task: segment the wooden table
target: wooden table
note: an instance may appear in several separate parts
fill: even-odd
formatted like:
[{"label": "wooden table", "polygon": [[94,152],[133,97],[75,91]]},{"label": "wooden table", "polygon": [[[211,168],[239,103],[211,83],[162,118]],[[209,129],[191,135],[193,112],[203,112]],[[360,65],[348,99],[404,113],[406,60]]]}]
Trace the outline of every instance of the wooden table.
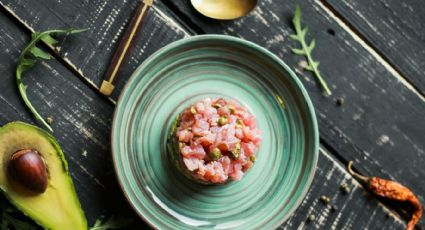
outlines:
[{"label": "wooden table", "polygon": [[[112,0],[45,0],[41,1],[23,0],[0,0],[0,67],[1,73],[0,96],[0,125],[15,120],[35,123],[17,93],[14,76],[18,55],[29,39],[31,32],[55,28],[89,28],[86,33],[62,38],[59,50],[46,48],[55,56],[54,60],[42,61],[26,74],[25,82],[29,85],[29,96],[44,117],[53,116],[53,128],[68,160],[71,174],[90,225],[100,216],[132,217],[136,221],[128,229],[140,229],[147,224],[139,220],[124,198],[115,177],[110,154],[110,127],[116,99],[131,73],[152,53],[173,41],[197,34],[214,33],[233,35],[255,42],[269,49],[294,69],[307,89],[315,106],[320,129],[321,148],[316,175],[309,193],[294,215],[282,225],[281,229],[403,229],[409,216],[392,203],[372,195],[347,173],[345,166],[348,160],[355,160],[356,169],[365,175],[376,175],[398,181],[413,189],[423,203],[425,192],[425,44],[425,2],[421,0],[398,1],[394,0],[345,0],[261,1],[255,11],[240,20],[220,21],[208,19],[196,13],[187,0],[156,0],[144,21],[134,51],[119,74],[117,88],[109,99],[98,94],[98,89],[117,44],[139,0],[116,1]],[[303,14],[303,24],[310,26],[308,38],[316,38],[315,58],[321,61],[320,70],[330,85],[333,95],[325,98],[313,76],[302,69],[303,58],[291,53],[290,47],[297,45],[287,36],[293,33],[291,21],[296,4],[300,4]],[[322,195],[327,195],[338,209],[334,211],[318,199]],[[341,183],[349,183],[352,192],[344,194],[340,189]],[[306,218],[313,213],[317,219],[310,223]],[[336,103],[337,98],[344,98],[344,103],[338,107]],[[423,220],[419,224],[423,230],[425,224]]]}]

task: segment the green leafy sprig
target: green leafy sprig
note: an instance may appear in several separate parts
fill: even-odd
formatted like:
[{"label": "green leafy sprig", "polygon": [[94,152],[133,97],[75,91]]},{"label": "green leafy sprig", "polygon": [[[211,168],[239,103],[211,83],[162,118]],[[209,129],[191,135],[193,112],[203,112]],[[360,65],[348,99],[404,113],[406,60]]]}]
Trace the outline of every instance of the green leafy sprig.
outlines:
[{"label": "green leafy sprig", "polygon": [[299,42],[302,48],[291,48],[292,52],[298,55],[302,55],[306,57],[309,64],[303,68],[314,73],[320,84],[326,96],[327,95],[331,95],[331,92],[327,84],[322,77],[318,69],[319,61],[313,60],[312,56],[312,52],[315,47],[315,41],[316,40],[312,39],[308,46],[305,39],[307,31],[308,31],[308,27],[301,28],[301,11],[299,6],[296,6],[295,13],[292,22],[295,29],[296,34],[289,35],[292,39]]},{"label": "green leafy sprig", "polygon": [[47,60],[53,58],[50,54],[36,46],[39,41],[42,41],[48,45],[54,47],[59,42],[50,35],[59,35],[80,33],[81,32],[86,31],[86,29],[57,29],[41,32],[34,32],[31,37],[31,40],[21,53],[19,57],[18,64],[16,70],[16,79],[19,92],[24,102],[31,112],[37,121],[40,123],[51,132],[53,132],[51,127],[42,117],[37,111],[32,104],[28,98],[27,93],[27,86],[23,84],[22,76],[24,72],[30,69],[34,66],[38,59],[42,59]]},{"label": "green leafy sprig", "polygon": [[128,218],[116,218],[112,217],[110,218],[104,222],[103,223],[101,219],[96,220],[95,224],[88,230],[102,230],[115,229],[119,229],[123,228],[127,226],[133,222],[133,220]]}]

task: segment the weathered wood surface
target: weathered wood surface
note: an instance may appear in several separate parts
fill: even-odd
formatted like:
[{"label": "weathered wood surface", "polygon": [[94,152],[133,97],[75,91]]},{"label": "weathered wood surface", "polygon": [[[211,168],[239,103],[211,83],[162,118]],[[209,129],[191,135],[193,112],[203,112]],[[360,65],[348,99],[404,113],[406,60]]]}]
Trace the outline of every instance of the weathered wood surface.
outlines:
[{"label": "weathered wood surface", "polygon": [[[50,28],[88,28],[83,36],[71,40],[65,39],[60,46],[59,54],[65,61],[91,84],[96,87],[100,86],[102,80],[105,76],[111,58],[118,45],[120,37],[124,31],[125,27],[129,22],[140,0],[118,1],[111,0],[83,1],[51,1],[35,2],[31,0],[1,0],[0,4],[15,15],[28,29],[38,31]],[[136,38],[131,54],[117,76],[116,88],[111,98],[116,99],[133,71],[150,55],[158,49],[173,41],[183,38],[185,33],[158,11],[153,8],[148,11],[141,31]]]},{"label": "weathered wood surface", "polygon": [[418,91],[425,95],[425,16],[424,12],[425,6],[425,1],[421,0],[398,1],[388,0],[369,1],[365,0],[326,0],[327,4],[331,7],[350,25],[363,35],[365,39],[385,57],[394,66],[400,71],[400,73],[415,85]]},{"label": "weathered wood surface", "polygon": [[[389,210],[381,203],[364,190],[362,186],[346,172],[345,166],[340,165],[332,155],[323,148],[320,150],[319,165],[316,172],[315,179],[309,192],[300,207],[290,219],[282,225],[279,229],[328,229],[337,230],[360,229],[404,229],[405,225],[403,221],[394,213]],[[343,183],[347,183],[351,187],[351,192],[347,194],[342,191],[340,187]],[[323,195],[328,196],[332,201],[326,205],[319,198]],[[315,221],[311,222],[307,219],[311,214],[316,217]],[[336,211],[331,210],[332,204],[337,207]]]},{"label": "weathered wood surface", "polygon": [[[295,3],[291,1],[281,7],[275,7],[265,0],[250,16],[241,20],[220,22],[208,19],[194,12],[186,1],[176,1],[171,11],[184,13],[184,18],[192,21],[186,26],[197,25],[193,30],[198,32],[231,34],[251,40],[263,45],[280,56],[285,61],[296,69],[303,78],[305,85],[309,88],[319,112],[323,140],[339,153],[345,155],[347,159],[356,159],[364,162],[363,172],[376,174],[380,173],[401,180],[410,179],[410,186],[417,178],[421,178],[425,172],[415,172],[416,167],[404,172],[387,173],[382,164],[390,165],[394,158],[402,152],[408,155],[394,164],[394,168],[402,168],[406,163],[415,161],[418,156],[424,152],[424,144],[420,137],[424,136],[424,108],[423,98],[411,92],[387,66],[378,61],[365,49],[327,12],[322,9],[323,5],[317,2],[307,1],[302,5],[305,17],[303,21],[311,27],[310,32],[319,42],[314,55],[322,62],[321,70],[332,86],[335,97],[342,96],[347,103],[341,108],[336,107],[333,102],[334,98],[324,98],[320,96],[320,91],[311,75],[302,71],[299,65],[302,58],[290,54],[289,47],[296,44],[288,39],[288,34],[292,33],[290,21]],[[61,49],[71,64],[78,70],[89,69],[93,75],[87,75],[88,80],[97,77],[96,86],[101,81],[104,70],[96,74],[94,69],[105,69],[113,49],[101,45],[104,44],[116,44],[123,25],[132,16],[130,12],[137,4],[109,2],[101,5],[95,2],[79,5],[53,1],[48,4],[32,4],[27,0],[14,1],[2,0],[1,3],[14,13],[21,21],[36,30],[65,26],[84,27],[81,21],[90,21],[90,32],[80,40],[72,42],[66,40]],[[185,36],[185,32],[173,23],[164,23],[168,19],[160,14],[158,10],[152,10],[154,17],[148,19],[140,38],[150,38],[141,51],[147,50],[150,54],[168,42]],[[123,84],[133,70],[146,56],[131,55],[129,67],[123,69],[120,84]],[[109,26],[117,33],[104,33],[105,19],[109,15],[117,15]],[[96,68],[91,65],[81,65],[81,59],[87,56],[93,56]],[[71,9],[80,13],[66,16],[65,11]],[[392,108],[398,108],[399,113],[395,116],[385,116],[393,112]],[[418,190],[419,194],[425,190],[425,185],[419,185],[423,189]],[[89,12],[101,12],[99,17]],[[162,28],[157,34],[152,28]],[[64,11],[54,14],[46,12]],[[96,46],[90,46],[86,44],[99,44]],[[170,7],[171,2],[165,1]],[[71,59],[72,53],[76,58]],[[268,28],[274,26],[273,31]],[[86,47],[82,53],[82,46]],[[365,136],[362,132],[369,132]],[[169,36],[163,31],[168,31]],[[115,92],[119,92],[120,86]],[[380,154],[386,151],[386,155]]]},{"label": "weathered wood surface", "polygon": [[[185,27],[196,33],[213,32],[231,34],[255,41],[269,48],[297,70],[312,96],[318,111],[322,138],[325,143],[339,159],[356,159],[365,165],[359,168],[365,173],[382,175],[398,179],[404,183],[410,180],[408,185],[422,191],[424,187],[418,179],[425,172],[393,171],[397,167],[404,167],[410,158],[419,165],[423,160],[416,158],[415,154],[420,154],[424,149],[419,137],[414,134],[422,134],[423,118],[424,112],[422,99],[395,78],[392,72],[359,44],[331,17],[317,3],[307,2],[302,5],[305,22],[312,28],[311,32],[320,45],[315,52],[316,56],[322,63],[321,70],[333,85],[334,95],[345,97],[346,103],[341,107],[335,107],[333,98],[324,98],[309,74],[304,73],[298,65],[301,58],[289,54],[289,45],[295,45],[287,40],[287,35],[292,32],[289,22],[292,15],[294,3],[275,9],[268,2],[262,1],[262,6],[251,15],[240,21],[219,23],[199,16],[194,17],[186,2],[177,2],[180,6],[179,10],[186,13],[181,21],[192,19]],[[66,39],[61,48],[60,52],[67,63],[77,70],[81,70],[81,75],[95,86],[99,85],[114,48],[108,47],[104,44],[116,44],[119,34],[123,32],[122,26],[128,21],[136,1],[122,3],[109,1],[104,5],[94,2],[77,4],[52,1],[46,1],[42,4],[33,4],[29,1],[8,1],[0,0],[1,4],[7,7],[21,22],[25,22],[29,28],[40,30],[57,27],[80,27],[85,22],[91,25],[90,29],[89,40],[78,38]],[[333,183],[329,183],[330,179],[337,181],[342,179],[329,173],[336,163],[321,155],[318,168],[318,173],[308,199],[285,226],[293,228],[305,224],[305,228],[315,228],[332,225],[331,222],[342,223],[337,227],[344,227],[345,222],[351,223],[351,227],[379,228],[384,224],[401,229],[402,225],[391,223],[383,223],[381,219],[368,218],[373,212],[366,212],[365,216],[360,215],[365,210],[377,210],[375,201],[361,202],[362,196],[352,196],[343,202],[350,203],[342,216],[346,218],[326,214],[326,209],[322,217],[316,215],[321,221],[319,225],[308,225],[304,222],[311,210],[310,206],[318,205],[319,192],[328,193],[335,192],[339,188]],[[185,36],[185,32],[164,16],[154,8],[140,38],[151,37],[147,43],[140,43],[139,47],[142,53],[130,58],[129,66],[123,69],[129,73],[146,57],[145,53],[152,52],[171,41]],[[395,158],[395,153],[404,147],[400,145],[406,145],[407,159]],[[391,108],[398,108],[405,112],[388,117],[382,114],[392,112]],[[77,13],[71,14],[64,10],[62,4],[70,4]],[[117,28],[114,33],[106,32],[105,23],[110,28]],[[380,163],[388,149],[389,159]],[[177,12],[174,8],[170,10],[163,8],[164,13]],[[81,60],[85,58],[95,64],[89,65]],[[94,16],[99,9],[103,19]],[[331,28],[335,33],[335,37],[326,30]],[[104,19],[108,17],[113,17],[112,23]],[[129,8],[124,8],[121,4],[131,4]],[[391,166],[393,160],[403,160]],[[158,30],[147,30],[148,25]],[[418,170],[419,166],[414,166],[410,170]],[[272,7],[271,13],[263,12]],[[63,11],[54,15],[55,10]],[[103,41],[97,46],[98,39]],[[270,30],[269,26],[278,28]],[[391,216],[390,221],[395,222]],[[91,19],[86,21],[81,18]],[[347,223],[346,228],[351,228]]]},{"label": "weathered wood surface", "polygon": [[[69,169],[85,212],[91,224],[99,217],[124,216],[137,219],[122,194],[115,176],[110,153],[110,130],[112,114],[114,108],[112,104],[91,89],[56,60],[50,60],[37,63],[34,69],[24,74],[24,81],[28,86],[29,96],[34,105],[44,117],[51,116],[53,120],[54,135],[58,140],[65,154],[69,164]],[[1,72],[0,97],[0,126],[12,121],[18,120],[33,123],[34,121],[21,100],[17,90],[14,73],[20,52],[28,42],[30,37],[28,33],[25,33],[0,13],[0,68]],[[143,226],[143,222],[139,221],[137,226]]]},{"label": "weathered wood surface", "polygon": [[[25,81],[29,86],[30,97],[41,113],[54,118],[53,129],[68,159],[70,170],[83,206],[90,223],[101,215],[129,216],[134,217],[130,208],[123,199],[113,175],[112,166],[110,159],[109,130],[113,106],[98,95],[55,60],[40,63],[26,75]],[[365,196],[366,192],[344,170],[328,153],[322,150],[316,177],[313,183],[312,188],[296,214],[281,227],[290,228],[297,226],[304,228],[349,228],[351,223],[356,223],[361,228],[381,226],[386,226],[390,229],[401,229],[403,225],[399,218],[383,207],[380,203]],[[15,88],[14,70],[19,52],[30,38],[0,13],[0,52],[1,56],[0,68],[3,72],[3,83],[0,87],[0,106],[4,109],[0,110],[0,125],[15,120],[22,120],[28,122],[34,122],[22,103]],[[321,195],[326,195],[332,198],[332,203],[340,208],[334,212],[330,213],[330,207],[321,203],[318,199]],[[363,222],[364,213],[352,213],[352,209],[370,210],[376,217],[369,222]],[[349,183],[353,192],[344,196],[338,187],[344,182]],[[133,225],[129,229],[139,229],[144,225],[140,221]],[[307,217],[313,213],[316,217],[316,221],[308,222]],[[77,35],[68,39],[77,39]]]},{"label": "weathered wood surface", "polygon": [[[352,32],[341,24],[339,19],[321,3],[317,1],[288,1],[278,6],[270,1],[260,1],[260,5],[247,17],[234,21],[215,21],[198,14],[185,0],[172,1],[162,0],[179,17],[185,18],[189,26],[195,27],[194,30],[201,33],[218,33],[234,35],[261,44],[276,54],[295,69],[312,97],[318,115],[321,139],[342,161],[355,160],[362,173],[391,178],[402,182],[414,190],[423,202],[425,191],[425,171],[422,166],[425,162],[424,156],[425,150],[425,107],[424,98],[413,90],[388,64],[376,58]],[[331,86],[333,93],[332,97],[323,97],[312,75],[301,68],[303,58],[292,54],[289,48],[298,45],[289,39],[288,35],[293,33],[292,26],[290,21],[296,4],[300,4],[303,14],[303,24],[310,26],[308,37],[316,37],[316,46],[313,56],[321,62],[320,69],[325,78]],[[336,106],[334,101],[338,97],[344,98],[345,102],[342,106]]]}]

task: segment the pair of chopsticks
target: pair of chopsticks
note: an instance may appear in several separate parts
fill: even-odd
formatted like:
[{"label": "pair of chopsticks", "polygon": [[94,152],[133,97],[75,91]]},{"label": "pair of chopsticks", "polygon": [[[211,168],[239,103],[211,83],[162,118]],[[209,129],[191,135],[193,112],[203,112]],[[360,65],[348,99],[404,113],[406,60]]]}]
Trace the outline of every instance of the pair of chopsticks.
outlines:
[{"label": "pair of chopsticks", "polygon": [[115,87],[114,83],[116,79],[117,74],[121,67],[125,58],[129,53],[130,48],[137,34],[140,30],[143,19],[149,7],[152,6],[153,0],[143,0],[137,8],[125,32],[122,37],[118,47],[115,52],[112,59],[105,78],[102,83],[99,92],[106,96],[110,96],[112,93]]}]

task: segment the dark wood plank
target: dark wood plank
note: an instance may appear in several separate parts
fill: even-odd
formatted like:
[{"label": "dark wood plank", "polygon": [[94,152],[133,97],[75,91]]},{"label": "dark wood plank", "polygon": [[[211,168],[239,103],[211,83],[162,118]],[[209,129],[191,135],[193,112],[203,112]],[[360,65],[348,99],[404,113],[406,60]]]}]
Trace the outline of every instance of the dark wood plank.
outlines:
[{"label": "dark wood plank", "polygon": [[[31,30],[39,31],[51,28],[66,28],[70,27],[90,29],[76,39],[65,39],[60,46],[59,54],[66,62],[86,79],[88,83],[96,87],[100,86],[102,80],[105,76],[109,63],[127,24],[131,18],[133,12],[140,0],[118,1],[109,0],[105,1],[59,1],[55,0],[39,2],[28,0],[1,0],[0,4],[15,15],[25,26]],[[150,55],[161,47],[186,35],[177,25],[152,7],[148,12],[140,32],[133,47],[132,52],[117,77],[117,85],[112,98],[116,98],[133,71]]]},{"label": "dark wood plank", "polygon": [[[53,116],[55,133],[59,140],[69,160],[71,173],[75,181],[84,209],[91,222],[101,214],[106,215],[127,215],[132,216],[130,208],[124,202],[120,193],[116,191],[117,185],[112,175],[108,144],[110,120],[111,106],[85,86],[66,69],[53,59],[48,62],[43,62],[28,74],[26,81],[30,86],[31,97],[42,114]],[[346,228],[355,225],[362,228],[373,228],[379,226],[384,226],[388,229],[403,229],[403,224],[400,219],[375,200],[370,200],[361,186],[348,175],[335,159],[322,149],[316,176],[310,191],[298,210],[281,228],[293,228],[297,226],[301,228]],[[33,122],[23,106],[14,87],[14,81],[13,70],[19,51],[28,39],[25,35],[0,15],[1,31],[0,42],[1,62],[0,66],[5,72],[6,81],[0,88],[0,106],[4,109],[0,110],[0,125],[12,120],[24,120],[28,122]],[[328,206],[321,204],[318,200],[321,195],[329,195],[332,199],[332,204],[338,205],[339,209],[331,214]],[[369,210],[377,217],[368,222],[363,221],[365,213],[353,213],[353,210]],[[353,192],[343,196],[339,189],[339,185],[344,182],[349,183]],[[306,219],[311,214],[316,215],[316,221],[307,223]],[[138,223],[129,228],[140,228],[143,224]]]},{"label": "dark wood plank", "polygon": [[[97,218],[104,216],[128,217],[138,220],[123,196],[115,177],[110,154],[110,130],[113,105],[95,92],[82,82],[56,60],[51,60],[46,62],[39,62],[34,69],[25,74],[25,81],[28,86],[29,97],[42,115],[53,117],[53,123],[54,135],[58,140],[68,160],[70,172],[85,213],[91,226]],[[2,14],[0,14],[0,67],[2,71],[0,89],[0,126],[12,121],[18,120],[33,123],[34,121],[18,95],[14,74],[18,57],[21,50],[29,40],[29,36],[20,29]],[[145,226],[143,222],[139,221],[133,226]]]},{"label": "dark wood plank", "polygon": [[[328,15],[319,9],[316,3],[313,10],[320,12],[307,19],[313,34],[323,43],[316,49],[317,56],[322,62],[322,70],[338,88],[336,92],[343,96],[350,105],[342,109],[337,108],[328,100],[318,96],[321,125],[325,127],[326,132],[322,132],[322,136],[338,150],[342,149],[350,158],[371,159],[366,155],[377,150],[384,152],[386,147],[392,149],[394,157],[399,152],[406,151],[412,156],[405,158],[406,162],[414,160],[416,155],[424,151],[419,137],[424,133],[415,126],[411,128],[412,124],[401,123],[401,127],[383,127],[380,115],[391,109],[392,100],[396,101],[395,105],[402,104],[400,111],[416,110],[416,113],[407,113],[403,114],[402,120],[419,120],[423,114],[421,109],[414,108],[416,104],[421,102],[393,78],[387,79],[384,75],[391,75],[388,71],[359,45]],[[192,23],[210,33],[221,33],[237,35],[257,42],[267,47],[293,66],[298,66],[299,58],[289,55],[289,47],[283,45],[284,40],[288,40],[287,35],[291,32],[289,22],[294,4],[288,4],[283,7],[277,7],[268,13],[266,9],[273,8],[269,3],[265,3],[248,17],[238,21],[220,22],[207,19],[194,12],[185,1],[177,2],[181,10]],[[65,24],[63,20],[67,18],[39,12],[49,12],[53,10],[66,11],[71,3],[66,3],[53,1],[48,4],[36,4],[35,8],[30,8],[31,4],[27,1],[8,1],[2,0],[2,4],[6,6],[24,22],[32,27],[39,28],[45,23],[45,27],[53,27]],[[129,17],[130,13],[116,10],[124,8],[119,2],[118,7],[111,3],[101,7],[95,2],[88,5],[73,5],[75,11],[81,12],[77,16],[73,15],[70,19],[75,19],[73,26],[77,26],[84,22],[81,15],[92,15],[88,12],[102,11],[102,19],[116,11]],[[77,57],[82,57],[79,46],[88,46],[69,41],[68,49],[63,45],[62,53],[76,53]],[[386,98],[394,85],[401,88],[400,95],[391,95],[385,104],[379,103],[374,104],[370,103],[370,99],[379,98]],[[385,141],[387,136],[401,141],[397,144],[395,149],[391,146],[380,146],[375,143],[382,137]],[[107,60],[102,55],[111,54],[102,50],[104,43],[100,42],[100,47],[94,46],[93,55],[99,53],[99,57],[96,62],[106,64]],[[167,31],[171,34],[178,32],[183,37],[184,33],[175,24],[167,23],[162,25],[162,31]],[[380,172],[382,168],[376,159],[372,159],[372,163],[363,167],[370,173]],[[93,16],[86,16],[96,18],[93,23],[101,28],[92,28],[93,31],[100,31],[104,26],[102,20]],[[374,124],[371,128],[374,132],[365,138],[361,134],[369,124]],[[398,117],[388,117],[383,120],[387,124],[400,123]],[[357,73],[357,67],[365,77],[359,82],[351,82],[350,79],[356,79]],[[167,41],[177,39],[177,35],[165,35],[161,46]],[[305,83],[317,94],[319,90],[311,80]],[[149,20],[154,24],[163,23],[166,19],[158,13],[154,13],[162,20]],[[124,20],[118,14],[113,21],[112,28],[119,27],[114,24]],[[76,63],[70,62],[77,69],[83,69],[85,65],[79,66],[79,58],[75,58]],[[124,69],[125,75],[130,75],[136,64]],[[361,114],[368,110],[372,112],[366,115],[373,119],[365,120],[364,116],[360,119]],[[156,39],[145,45],[157,49]],[[344,137],[352,138],[353,134],[355,138],[350,141],[351,145],[346,146]],[[90,41],[108,41],[99,35]],[[357,91],[359,85],[366,93],[360,97]],[[332,29],[338,33],[334,36],[325,31]],[[336,116],[340,110],[344,110],[345,116]],[[341,51],[339,56],[334,55],[334,49]],[[270,25],[277,26],[273,31],[268,30]],[[301,72],[305,79],[310,79],[309,75]],[[380,78],[374,80],[376,74],[380,74],[384,73]],[[349,58],[351,49],[356,56]],[[370,142],[365,146],[356,142]],[[87,47],[84,52],[90,52],[91,47]],[[332,67],[334,63],[340,63],[336,68]],[[369,69],[376,69],[376,71],[367,73]],[[153,31],[151,38],[158,35]],[[407,100],[411,103],[405,104],[402,100]],[[330,122],[336,118],[339,123]],[[334,41],[340,46],[333,47]],[[32,20],[35,18],[43,18],[43,20]],[[99,64],[97,69],[105,68]],[[110,39],[114,37],[104,34]],[[117,43],[111,39],[109,43]],[[306,1],[306,5],[313,5]],[[76,48],[69,47],[76,44]],[[338,118],[345,117],[344,121]],[[409,146],[408,150],[402,147]],[[413,175],[417,172],[408,172]],[[388,160],[383,162],[388,165]],[[353,47],[351,43],[358,45]],[[407,99],[404,94],[409,95]],[[397,167],[404,165],[400,163]]]},{"label": "dark wood plank", "polygon": [[[115,181],[109,156],[110,147],[108,143],[111,112],[113,107],[82,83],[56,61],[56,60],[41,62],[35,69],[28,73],[26,81],[30,88],[30,96],[42,114],[54,117],[53,127],[70,163],[70,170],[73,177],[84,209],[91,223],[100,215],[134,216],[117,190],[118,186]],[[387,210],[375,200],[370,201],[365,195],[364,189],[350,177],[338,163],[326,152],[322,149],[316,176],[311,189],[298,211],[281,228],[291,228],[297,226],[304,228],[338,228],[348,227],[353,223],[362,228],[384,226],[388,229],[401,229],[403,225],[399,218]],[[0,87],[0,106],[4,109],[0,110],[0,124],[15,120],[33,121],[25,109],[15,89],[13,70],[19,51],[29,38],[0,14],[0,48],[1,58],[0,67],[4,72],[4,83]],[[321,204],[318,200],[321,194],[332,197],[332,204],[338,205],[339,209],[331,214],[328,206]],[[352,213],[352,210],[369,210],[377,217],[369,222],[362,222],[365,213]],[[348,182],[354,192],[343,196],[339,189],[339,185],[344,182]],[[310,213],[316,215],[317,220],[313,222],[305,222]],[[129,228],[140,228],[140,224]],[[392,218],[385,218],[388,214]]]},{"label": "dark wood plank", "polygon": [[[279,34],[276,34],[274,39],[269,41],[270,43],[270,45],[274,45],[276,47],[278,44],[279,40],[284,39],[286,39],[287,34],[284,34],[285,37],[281,38]],[[28,21],[32,22],[31,18],[31,14],[29,17],[25,15],[25,11],[21,12],[18,9],[18,11],[14,13],[17,14],[21,15],[20,17],[22,20],[21,16],[23,17],[27,17],[27,21]],[[371,169],[372,171],[378,169],[378,170],[382,168],[383,167],[374,167],[377,165],[372,164],[373,167],[366,166],[365,168],[368,170]],[[306,205],[305,205],[297,212],[303,212],[302,210],[304,210],[304,215],[305,214],[309,212],[307,211],[305,211],[307,209],[308,211],[308,206]],[[358,210],[358,209],[362,210],[362,207],[360,207],[356,208],[354,206],[346,210],[348,213],[348,211],[352,212],[354,210]],[[314,85],[313,82],[310,82],[309,85],[309,89],[314,91],[317,90]],[[315,179],[319,181],[318,183],[317,181],[318,185],[326,184],[326,181],[328,181],[324,179],[318,180],[317,178]],[[357,218],[355,224],[360,224],[363,222],[365,222],[366,221],[361,219],[363,218]],[[300,215],[298,221],[300,222],[297,224],[301,224],[302,221],[306,219],[305,218],[303,215]],[[62,49],[62,52],[66,52],[71,53],[69,52],[74,52],[73,49],[68,50]],[[382,226],[380,225],[372,225],[377,223],[372,221],[374,223],[368,227],[375,226],[375,228],[378,226]],[[173,26],[175,27],[169,31],[172,31],[180,28]],[[215,23],[214,21],[210,21],[207,23],[211,24],[211,22]],[[311,202],[316,202],[315,199],[312,199]],[[347,214],[349,217],[350,215],[352,216],[356,214]],[[321,165],[319,165],[319,170],[320,172]],[[169,26],[168,23],[163,26]],[[285,53],[283,52],[279,55],[283,55]],[[266,31],[261,31],[266,33],[264,34],[267,35]],[[9,5],[9,7],[11,6],[13,7],[13,4],[11,3],[12,5]],[[307,77],[307,75],[303,75],[303,77]],[[329,103],[329,99],[326,99],[327,101]],[[184,31],[180,31],[183,33],[184,35]],[[336,135],[340,134],[338,133],[334,134]],[[327,179],[331,178],[329,176],[329,178],[325,177]],[[292,222],[296,222],[294,219]],[[335,129],[335,128],[333,125],[332,127]],[[328,174],[324,173],[322,174],[326,174],[327,175]],[[355,201],[352,202],[356,203]],[[317,91],[316,94],[318,94]],[[332,188],[335,189],[335,187]],[[350,200],[351,199],[347,200],[350,201]],[[349,219],[348,216],[347,219]],[[285,52],[287,51],[286,49]],[[359,197],[354,197],[357,198]]]},{"label": "dark wood plank", "polygon": [[[320,151],[319,163],[313,183],[310,190],[301,205],[292,217],[278,229],[404,229],[405,225],[403,221],[394,213],[389,210],[381,203],[375,199],[354,179],[347,173],[345,167],[340,164],[323,146]],[[344,193],[339,187],[344,183],[348,184],[351,189],[351,193]],[[323,195],[328,196],[331,200],[330,204],[325,204],[319,199]],[[309,221],[308,218],[311,214],[316,217],[315,221]],[[334,205],[337,209],[335,211],[330,208]]]},{"label": "dark wood plank", "polygon": [[412,82],[423,95],[425,94],[425,79],[423,75],[425,70],[425,2],[421,0],[398,1],[388,0],[369,1],[365,0],[356,0],[352,1],[342,0],[326,0],[327,4],[332,8],[343,18],[346,23],[353,27],[394,66],[408,79]]},{"label": "dark wood plank", "polygon": [[[425,191],[424,171],[425,135],[425,107],[424,98],[409,87],[387,64],[380,61],[364,47],[350,31],[340,25],[332,13],[322,4],[316,1],[287,1],[283,4],[260,1],[260,5],[247,17],[233,21],[217,21],[209,19],[195,12],[188,2],[183,0],[171,1],[163,0],[174,12],[196,31],[203,33],[217,33],[233,35],[253,41],[268,48],[295,69],[312,97],[318,116],[321,139],[332,151],[337,156],[344,161],[355,160],[360,171],[365,174],[392,178],[405,184],[416,192],[423,202]],[[288,35],[293,33],[291,21],[296,4],[301,4],[303,15],[303,23],[310,28],[308,36],[316,38],[316,48],[313,56],[321,62],[320,70],[331,86],[333,93],[332,97],[324,97],[311,74],[302,70],[303,58],[293,55],[290,51],[290,47],[298,45],[289,39]],[[341,106],[336,106],[335,99],[341,96],[346,102]],[[335,33],[328,33],[330,28]]]}]

